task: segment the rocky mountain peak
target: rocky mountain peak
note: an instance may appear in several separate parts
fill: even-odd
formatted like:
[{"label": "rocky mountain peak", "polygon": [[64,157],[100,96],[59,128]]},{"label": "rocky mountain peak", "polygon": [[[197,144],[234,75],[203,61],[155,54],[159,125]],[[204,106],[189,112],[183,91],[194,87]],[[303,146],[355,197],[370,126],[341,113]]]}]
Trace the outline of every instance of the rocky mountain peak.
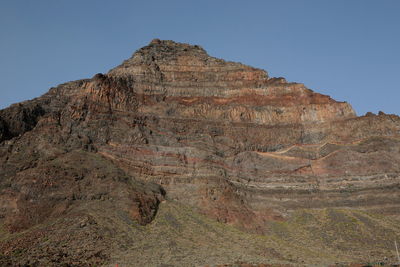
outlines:
[{"label": "rocky mountain peak", "polygon": [[189,44],[176,42],[171,40],[167,40],[153,39],[148,45],[141,48],[134,53],[131,58],[126,60],[119,66],[116,68],[128,68],[133,65],[142,64],[149,65],[168,62],[171,63],[176,62],[182,57],[197,59],[197,64],[201,63],[206,64],[207,60],[211,58],[203,48],[197,45],[191,45]]},{"label": "rocky mountain peak", "polygon": [[151,52],[155,54],[155,55],[159,55],[162,56],[164,52],[165,53],[178,55],[179,54],[189,54],[201,56],[208,56],[207,52],[200,46],[198,45],[193,45],[185,43],[182,43],[176,42],[172,40],[167,40],[153,39],[149,44],[149,45],[144,47],[138,50],[140,51],[137,52],[147,53]]},{"label": "rocky mountain peak", "polygon": [[[140,99],[146,99],[145,103],[152,103],[152,107],[148,112],[169,117],[173,114],[183,118],[196,117],[200,119],[208,119],[222,121],[228,120],[240,122],[248,122],[268,125],[277,124],[319,122],[354,117],[355,113],[349,104],[336,101],[327,96],[316,93],[299,83],[289,83],[283,78],[270,78],[266,71],[239,63],[225,61],[208,55],[206,51],[199,46],[174,42],[175,41],[154,39],[150,44],[136,51],[132,57],[107,73],[107,77],[113,80],[123,81]],[[147,104],[143,105],[139,104],[138,109],[147,110]],[[158,108],[154,110],[156,104]],[[112,95],[121,95],[116,93]]]},{"label": "rocky mountain peak", "polygon": [[211,57],[201,47],[155,39],[119,66],[104,74],[97,74],[93,78],[65,83],[53,88],[43,96],[0,110],[0,266],[98,266],[119,264],[126,266],[161,266],[166,263],[178,266],[203,266],[240,260],[257,263],[272,259],[274,263],[323,266],[332,263],[364,260],[368,254],[378,260],[381,255],[393,255],[393,238],[399,237],[400,197],[400,117],[382,113],[357,117],[349,104],[312,91],[300,83],[287,82],[284,78],[270,78],[264,70]]}]

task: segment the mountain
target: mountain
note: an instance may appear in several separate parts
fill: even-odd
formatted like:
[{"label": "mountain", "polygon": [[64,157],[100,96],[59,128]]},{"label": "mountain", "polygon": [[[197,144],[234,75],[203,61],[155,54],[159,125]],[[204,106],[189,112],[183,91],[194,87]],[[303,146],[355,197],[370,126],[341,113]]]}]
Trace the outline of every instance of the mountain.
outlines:
[{"label": "mountain", "polygon": [[52,88],[43,96],[11,106],[0,111],[0,262],[2,266],[143,266],[200,266],[224,264],[266,264],[285,266],[342,264],[376,262],[392,263],[396,261],[394,240],[400,241],[400,118],[395,115],[369,113],[358,118],[349,103],[336,101],[328,96],[316,93],[299,83],[289,83],[283,78],[272,78],[263,70],[209,56],[200,46],[156,39],[106,74],[96,74],[93,78],[69,82]]}]

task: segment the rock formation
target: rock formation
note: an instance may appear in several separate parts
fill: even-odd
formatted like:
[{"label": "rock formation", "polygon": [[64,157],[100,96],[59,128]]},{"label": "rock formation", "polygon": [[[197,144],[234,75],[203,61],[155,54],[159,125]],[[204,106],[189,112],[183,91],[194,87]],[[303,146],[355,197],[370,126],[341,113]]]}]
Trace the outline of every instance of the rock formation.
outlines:
[{"label": "rock formation", "polygon": [[[325,264],[339,262],[362,262],[368,256],[374,260],[393,257],[393,241],[400,233],[398,224],[400,200],[400,117],[383,113],[358,117],[348,103],[335,101],[328,96],[316,93],[299,83],[289,83],[283,78],[270,78],[264,70],[211,57],[201,47],[156,39],[106,74],[96,74],[93,78],[61,84],[40,97],[0,110],[0,264],[19,265],[74,266],[122,263],[131,266],[170,264],[184,266],[229,263],[242,260],[257,263]],[[223,236],[227,243],[212,249],[214,242],[223,242]],[[246,248],[233,246],[242,241]]]}]

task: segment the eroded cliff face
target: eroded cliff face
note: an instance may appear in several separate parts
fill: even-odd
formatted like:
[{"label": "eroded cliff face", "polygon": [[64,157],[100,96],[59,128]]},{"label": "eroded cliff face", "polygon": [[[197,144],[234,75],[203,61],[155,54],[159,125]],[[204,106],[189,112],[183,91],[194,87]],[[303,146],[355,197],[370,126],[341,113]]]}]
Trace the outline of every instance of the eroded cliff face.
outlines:
[{"label": "eroded cliff face", "polygon": [[[399,186],[400,156],[400,117],[393,115],[385,115],[357,117],[348,103],[336,101],[327,96],[316,93],[301,84],[288,82],[283,78],[270,78],[265,71],[234,62],[229,62],[209,56],[202,47],[168,41],[153,40],[149,45],[140,49],[129,59],[106,74],[97,74],[92,78],[59,85],[37,99],[14,105],[0,112],[0,222],[8,232],[25,231],[58,220],[70,227],[84,214],[89,218],[80,231],[100,231],[101,215],[106,207],[122,221],[146,225],[156,217],[159,205],[165,199],[188,207],[219,222],[232,225],[250,233],[267,234],[275,222],[286,222],[303,209],[348,208],[378,213],[395,218],[398,214],[400,201]],[[101,245],[101,253],[88,244],[85,261],[95,264],[110,261],[109,249]],[[11,241],[3,241],[0,251],[5,255],[19,247]],[[29,247],[23,247],[33,255],[42,255],[40,248],[34,251]],[[383,247],[391,245],[382,241]],[[74,259],[70,254],[64,258]]]},{"label": "eroded cliff face", "polygon": [[269,78],[265,71],[247,66],[239,63],[227,62],[210,56],[200,47],[166,41],[153,40],[149,45],[139,50],[129,59],[108,73],[109,78],[115,80],[121,79],[131,81],[131,86],[136,93],[140,104],[138,112],[159,117],[172,118],[208,120],[216,122],[241,122],[268,125],[330,121],[340,118],[347,118],[354,117],[355,113],[347,103],[339,103],[326,96],[312,92],[302,84],[288,83],[282,78]]}]

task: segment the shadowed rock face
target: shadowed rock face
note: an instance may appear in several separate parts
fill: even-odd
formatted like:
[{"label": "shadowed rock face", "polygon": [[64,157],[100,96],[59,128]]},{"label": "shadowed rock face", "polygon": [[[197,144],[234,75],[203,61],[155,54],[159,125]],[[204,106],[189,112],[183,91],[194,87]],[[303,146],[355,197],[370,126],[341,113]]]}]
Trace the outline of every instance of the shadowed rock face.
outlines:
[{"label": "shadowed rock face", "polygon": [[[66,229],[77,237],[98,235],[109,243],[115,233],[107,227],[100,214],[110,213],[122,222],[143,225],[150,223],[157,215],[159,203],[165,199],[179,203],[220,222],[233,225],[252,233],[264,234],[271,230],[271,222],[286,222],[295,213],[304,209],[351,208],[397,216],[399,211],[400,121],[399,116],[382,114],[357,117],[349,104],[337,101],[306,88],[303,84],[289,83],[283,78],[270,78],[265,71],[244,65],[211,57],[201,47],[167,41],[153,40],[149,45],[140,49],[129,59],[106,74],[97,74],[91,79],[71,82],[57,86],[41,97],[12,106],[0,112],[0,222],[8,233],[28,231],[23,240],[16,243],[12,236],[0,246],[0,252],[7,256],[21,245],[34,261],[41,257],[48,257],[43,248],[34,249],[27,244],[37,235],[43,235],[41,226],[51,225],[53,230],[60,233]],[[67,264],[99,264],[110,260],[112,249],[103,242],[89,242],[87,237],[86,252],[79,252],[79,245],[66,240],[71,252],[53,260],[58,263],[62,257]]]}]

